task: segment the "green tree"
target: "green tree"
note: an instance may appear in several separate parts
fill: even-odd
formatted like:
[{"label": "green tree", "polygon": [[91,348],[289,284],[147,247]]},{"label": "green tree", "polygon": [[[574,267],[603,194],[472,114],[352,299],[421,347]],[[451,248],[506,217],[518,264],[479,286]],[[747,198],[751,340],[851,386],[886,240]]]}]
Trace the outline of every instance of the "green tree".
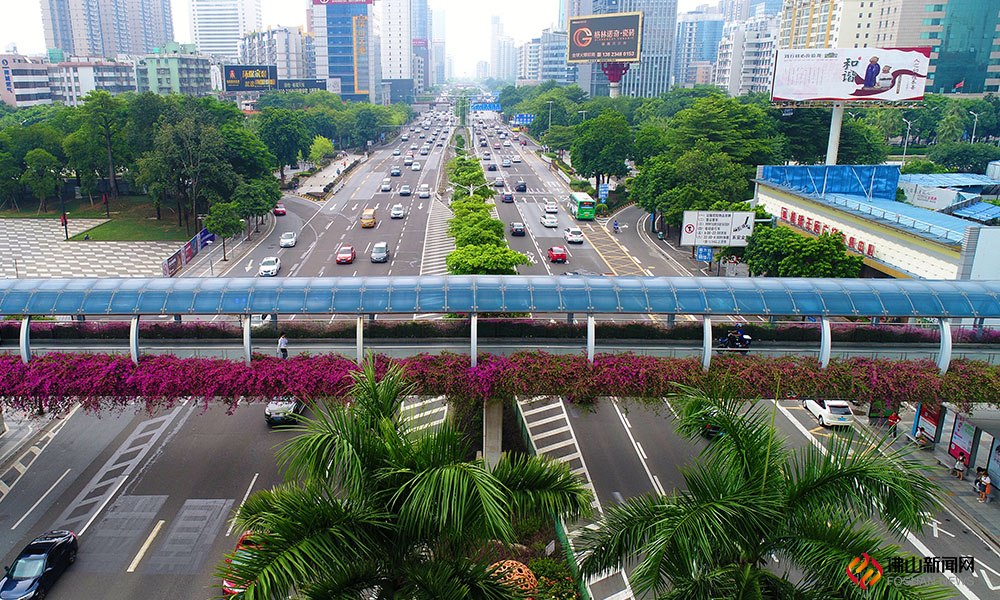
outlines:
[{"label": "green tree", "polygon": [[259,232],[260,218],[270,213],[276,204],[281,198],[281,193],[276,180],[272,176],[268,175],[264,177],[242,182],[237,187],[231,199],[238,205],[240,214],[246,218],[248,222],[252,217]]},{"label": "green tree", "polygon": [[636,133],[634,141],[634,157],[637,166],[641,166],[649,159],[665,152],[666,148],[666,142],[664,129],[656,125],[646,125]]},{"label": "green tree", "polygon": [[316,136],[311,145],[309,151],[309,160],[314,164],[319,164],[322,158],[333,155],[334,151],[334,146],[330,139],[320,136]]},{"label": "green tree", "polygon": [[219,130],[223,138],[224,144],[224,157],[236,173],[246,179],[254,179],[266,177],[272,177],[272,170],[277,164],[277,160],[269,151],[266,145],[251,131],[241,126],[228,124],[224,126]]},{"label": "green tree", "polygon": [[104,149],[98,138],[92,137],[84,127],[65,137],[63,141],[63,148],[69,167],[79,180],[81,192],[87,196],[93,206],[93,195],[97,190],[97,180],[100,175],[103,166],[108,166],[103,155]]},{"label": "green tree", "polygon": [[401,412],[402,401],[415,391],[399,366],[389,365],[382,377],[371,355],[360,372],[354,372],[350,403],[327,404],[317,400],[315,415],[294,428],[296,436],[278,450],[278,459],[289,482],[251,496],[236,514],[236,526],[251,533],[254,550],[238,561],[219,563],[219,575],[245,586],[245,600],[285,597],[291,588],[306,599],[370,597],[427,600],[443,598],[491,600],[519,597],[489,566],[493,560],[488,547],[515,542],[512,521],[539,514],[572,519],[589,510],[590,495],[580,480],[564,466],[538,456],[507,453],[492,469],[479,459],[468,461],[469,449],[463,435],[447,422],[433,429],[416,429]]},{"label": "green tree", "polygon": [[571,158],[575,171],[586,177],[595,177],[599,185],[610,176],[621,177],[628,175],[629,171],[625,161],[633,155],[633,137],[625,117],[616,111],[606,111],[594,119],[589,119],[578,127],[578,134],[571,147]]},{"label": "green tree", "polygon": [[48,211],[46,200],[57,193],[60,180],[59,175],[59,162],[53,155],[41,148],[37,148],[28,152],[25,158],[26,168],[20,178],[20,182],[29,188],[39,201],[39,213]]},{"label": "green tree", "polygon": [[105,150],[107,159],[107,171],[109,179],[109,187],[112,197],[117,199],[119,194],[116,178],[114,150],[120,143],[120,139],[126,120],[126,107],[123,99],[112,96],[109,92],[102,90],[93,90],[84,97],[84,103],[80,109],[85,118],[86,127],[101,140]]},{"label": "green tree", "polygon": [[506,275],[516,274],[516,267],[529,264],[527,257],[509,248],[492,245],[487,246],[467,245],[450,252],[446,258],[446,263],[450,273],[458,275],[481,274]]},{"label": "green tree", "polygon": [[991,144],[981,143],[975,144],[955,142],[951,143],[939,143],[930,148],[927,155],[930,160],[940,166],[957,171],[984,174],[986,170],[988,163],[995,160],[1000,160],[1000,149]]},{"label": "green tree", "polygon": [[906,165],[901,168],[901,174],[931,174],[952,172],[949,168],[935,163],[929,160],[917,159],[912,160],[908,160]]},{"label": "green tree", "polygon": [[961,106],[954,102],[946,111],[944,115],[937,123],[935,130],[938,143],[947,143],[956,142],[961,138],[964,131],[964,112]]},{"label": "green tree", "polygon": [[309,133],[304,123],[301,112],[284,109],[268,109],[262,111],[258,124],[258,134],[260,138],[276,158],[280,168],[281,182],[285,183],[285,166],[296,164],[300,153],[306,153],[310,142]]},{"label": "green tree", "polygon": [[782,277],[804,277],[857,278],[864,263],[860,255],[847,253],[845,244],[840,236],[824,234],[816,238],[806,237],[786,227],[764,228],[756,228],[750,237],[743,256],[752,274]]},{"label": "green tree", "polygon": [[791,115],[785,116],[778,110],[771,112],[777,120],[777,127],[787,144],[786,157],[801,164],[816,164],[824,161],[829,134],[831,114],[830,110],[816,108],[794,109]]},{"label": "green tree", "polygon": [[[629,577],[637,596],[670,600],[818,598],[879,598],[934,600],[952,597],[943,584],[915,582],[916,574],[884,579],[876,589],[862,590],[843,574],[850,561],[864,552],[884,564],[905,556],[899,546],[885,541],[885,530],[901,539],[906,531],[921,531],[926,512],[936,510],[938,489],[923,473],[923,464],[911,459],[906,450],[895,450],[888,439],[870,445],[849,435],[833,437],[821,448],[810,445],[792,452],[772,423],[778,406],[772,402],[749,403],[723,382],[706,391],[684,387],[674,398],[679,433],[694,441],[710,426],[720,431],[694,466],[682,471],[685,483],[670,495],[643,495],[609,506],[597,530],[584,532],[581,571],[586,576],[637,562]],[[780,557],[785,567],[774,570],[772,557]],[[881,518],[886,530],[876,523]]]},{"label": "green tree", "polygon": [[217,202],[211,206],[208,213],[203,222],[204,227],[211,233],[222,239],[223,255],[223,260],[227,260],[225,238],[236,235],[244,228],[240,218],[241,208],[237,202]]},{"label": "green tree", "polygon": [[868,110],[862,120],[866,124],[872,127],[882,136],[883,140],[898,136],[904,133],[905,127],[902,114],[898,109],[892,108],[881,108],[877,109]]},{"label": "green tree", "polygon": [[707,96],[694,101],[691,107],[680,111],[670,121],[666,130],[667,156],[675,159],[705,140],[716,145],[717,150],[729,155],[737,162],[744,165],[747,176],[752,176],[757,165],[774,164],[780,159],[784,151],[785,141],[779,134],[777,125],[764,109],[756,105],[742,105],[736,99]]},{"label": "green tree", "polygon": [[576,137],[575,127],[571,126],[553,125],[545,134],[543,140],[545,144],[551,149],[560,150],[569,150]]},{"label": "green tree", "polygon": [[22,172],[18,163],[11,154],[4,152],[0,152],[0,197],[3,201],[0,206],[4,208],[9,200],[12,205],[16,206],[16,198],[20,188],[20,179]]},{"label": "green tree", "polygon": [[888,147],[883,136],[878,130],[862,121],[852,120],[845,120],[842,125],[838,159],[838,164],[856,164],[875,165],[884,163],[888,155]]}]

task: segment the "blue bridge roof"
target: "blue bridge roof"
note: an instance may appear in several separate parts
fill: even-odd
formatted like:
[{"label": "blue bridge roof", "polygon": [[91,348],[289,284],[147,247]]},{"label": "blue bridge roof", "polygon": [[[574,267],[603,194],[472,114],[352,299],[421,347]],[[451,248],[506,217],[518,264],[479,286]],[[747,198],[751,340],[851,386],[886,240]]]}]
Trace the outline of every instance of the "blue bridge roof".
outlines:
[{"label": "blue bridge roof", "polygon": [[673,277],[503,276],[472,276],[273,278],[0,279],[0,316],[45,315],[123,315],[320,314],[512,312],[655,314],[860,316],[1000,318],[1000,281],[938,281],[924,280]]}]

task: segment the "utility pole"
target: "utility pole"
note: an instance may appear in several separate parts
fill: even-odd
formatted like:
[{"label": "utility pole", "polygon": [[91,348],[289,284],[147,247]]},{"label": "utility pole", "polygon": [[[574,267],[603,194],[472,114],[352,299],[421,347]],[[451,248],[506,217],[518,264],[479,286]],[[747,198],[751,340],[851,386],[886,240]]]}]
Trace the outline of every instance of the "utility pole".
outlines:
[{"label": "utility pole", "polygon": [[904,118],[903,119],[907,126],[906,134],[904,140],[904,145],[902,157],[902,163],[901,168],[905,166],[905,161],[908,143],[908,139],[910,134],[910,129],[912,125],[912,122]]},{"label": "utility pole", "polygon": [[970,143],[974,144],[975,143],[975,139],[976,131],[978,120],[978,113],[971,111],[968,112],[974,116],[974,126]]},{"label": "utility pole", "polygon": [[548,129],[551,129],[551,111],[553,100],[548,100],[547,102],[549,110],[548,121]]}]

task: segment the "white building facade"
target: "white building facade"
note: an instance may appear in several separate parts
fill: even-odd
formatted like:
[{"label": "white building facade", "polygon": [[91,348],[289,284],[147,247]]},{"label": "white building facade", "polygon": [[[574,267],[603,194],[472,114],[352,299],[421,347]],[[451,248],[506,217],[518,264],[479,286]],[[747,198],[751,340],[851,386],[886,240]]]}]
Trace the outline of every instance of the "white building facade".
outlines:
[{"label": "white building facade", "polygon": [[780,17],[773,15],[759,15],[740,21],[727,24],[720,42],[718,58],[715,70],[715,84],[722,88],[732,97],[753,92],[769,92],[773,73],[773,67],[780,27]]},{"label": "white building facade", "polygon": [[240,57],[240,41],[244,34],[262,29],[262,22],[260,0],[191,0],[191,31],[192,39],[199,53],[225,59],[236,60]]}]

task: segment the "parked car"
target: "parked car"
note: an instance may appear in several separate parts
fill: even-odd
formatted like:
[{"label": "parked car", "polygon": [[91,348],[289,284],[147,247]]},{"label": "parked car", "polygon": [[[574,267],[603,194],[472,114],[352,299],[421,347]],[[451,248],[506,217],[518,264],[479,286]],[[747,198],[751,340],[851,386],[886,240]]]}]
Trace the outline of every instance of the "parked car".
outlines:
[{"label": "parked car", "polygon": [[550,228],[554,228],[558,227],[558,220],[555,216],[549,215],[541,215],[540,222],[543,227]]},{"label": "parked car", "polygon": [[514,222],[510,224],[510,234],[513,236],[526,236],[526,228],[524,224],[519,222]]},{"label": "parked car", "polygon": [[549,214],[553,214],[558,213],[559,206],[557,202],[551,201],[547,201],[544,205],[544,212]]},{"label": "parked car", "polygon": [[373,247],[370,256],[371,263],[384,263],[389,261],[389,251],[387,242],[377,242]]},{"label": "parked car", "polygon": [[276,276],[280,268],[280,259],[277,257],[271,256],[273,257],[266,257],[261,261],[258,272],[258,276]]},{"label": "parked car", "polygon": [[0,598],[5,600],[36,599],[44,598],[53,585],[69,566],[77,560],[78,542],[75,534],[67,530],[52,530],[37,537],[25,546],[7,569],[5,575],[0,581]]},{"label": "parked car", "polygon": [[[250,540],[252,532],[248,531],[242,534],[238,541],[232,558],[225,558],[224,561],[228,566],[235,560],[237,563],[246,562],[252,554],[259,546],[253,544]],[[222,588],[224,596],[232,596],[243,593],[245,588],[242,583],[223,577]]]},{"label": "parked car", "polygon": [[582,244],[584,240],[583,234],[581,229],[577,227],[569,227],[564,230],[564,240],[568,243],[578,243]]},{"label": "parked car", "polygon": [[502,195],[502,202],[507,203],[513,203],[514,201],[514,197],[512,193],[510,192],[504,192]]},{"label": "parked car", "polygon": [[351,264],[355,260],[356,254],[352,245],[343,245],[338,251],[335,259],[337,264]]},{"label": "parked car", "polygon": [[401,176],[401,170],[399,167],[395,166],[391,168],[390,173],[391,176]]},{"label": "parked car", "polygon": [[268,425],[297,422],[304,409],[304,402],[293,396],[282,396],[272,398],[265,408],[265,419]]},{"label": "parked car", "polygon": [[297,242],[297,236],[295,232],[284,232],[281,236],[279,242],[279,247],[283,248],[290,247],[294,247]]},{"label": "parked car", "polygon": [[390,217],[392,219],[399,219],[405,217],[405,207],[401,204],[397,203],[391,208]]},{"label": "parked car", "polygon": [[408,185],[403,185],[400,187],[399,194],[401,196],[410,196],[412,193],[411,187]]},{"label": "parked car", "polygon": [[803,407],[815,418],[821,426],[852,426],[855,418],[848,402],[843,400],[807,399],[802,402]]},{"label": "parked car", "polygon": [[282,203],[277,203],[272,211],[274,215],[278,216],[282,216],[286,215],[286,209]]},{"label": "parked car", "polygon": [[522,180],[519,180],[516,185],[515,190],[515,191],[524,192],[526,191],[526,182]]},{"label": "parked car", "polygon": [[555,246],[549,248],[547,252],[550,261],[557,263],[565,263],[567,260],[567,253],[564,247],[559,246]]}]

